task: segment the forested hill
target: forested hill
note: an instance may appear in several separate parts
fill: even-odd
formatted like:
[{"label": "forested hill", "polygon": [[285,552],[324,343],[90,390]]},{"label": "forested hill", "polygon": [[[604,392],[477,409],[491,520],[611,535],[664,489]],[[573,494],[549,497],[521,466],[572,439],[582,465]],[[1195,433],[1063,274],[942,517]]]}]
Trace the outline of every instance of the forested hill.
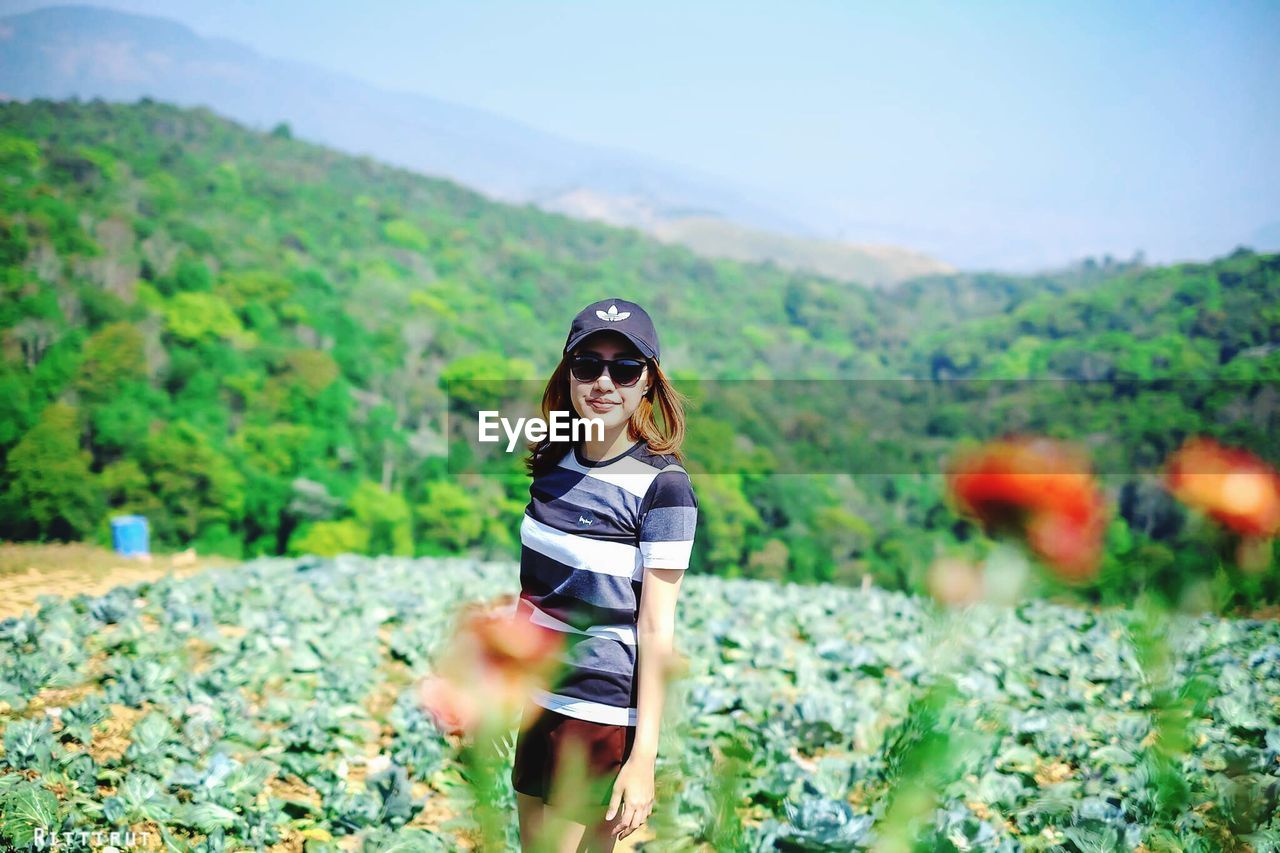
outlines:
[{"label": "forested hill", "polygon": [[[213,114],[144,100],[134,105],[40,101],[0,104],[0,253],[4,360],[0,370],[1,536],[104,538],[110,514],[133,511],[147,515],[158,547],[188,546],[238,555],[281,551],[435,553],[478,547],[508,555],[528,486],[517,478],[460,484],[443,476],[441,377],[473,375],[542,377],[555,364],[571,315],[584,304],[614,294],[650,307],[662,331],[665,365],[679,377],[838,378],[842,377],[1276,375],[1280,320],[1280,259],[1243,252],[1210,264],[1158,269],[1096,263],[1056,276],[959,275],[916,280],[887,293],[769,266],[710,261],[630,231],[491,202],[464,188],[294,140],[285,126],[258,134]],[[901,581],[905,554],[932,552],[923,531],[940,498],[900,487],[869,493],[847,479],[797,490],[745,476],[709,478],[698,548],[704,570],[804,578],[852,577],[892,564]]]},{"label": "forested hill", "polygon": [[[552,365],[572,313],[602,293],[627,293],[645,301],[661,319],[671,364],[702,376],[893,375],[891,342],[904,340],[921,319],[954,321],[974,312],[1003,311],[1035,292],[1057,292],[1084,283],[1080,279],[936,279],[936,289],[949,291],[945,307],[887,299],[845,283],[753,265],[708,261],[629,231],[495,203],[458,186],[287,138],[286,127],[271,135],[254,133],[211,113],[143,101],[136,105],[38,101],[4,104],[0,117],[6,135],[7,209],[16,222],[48,220],[46,228],[26,227],[36,279],[55,279],[65,286],[92,284],[129,305],[136,301],[139,280],[167,297],[181,291],[220,295],[235,311],[254,301],[277,317],[270,330],[244,316],[243,325],[263,339],[312,343],[305,335],[335,338],[335,358],[346,376],[359,380],[375,340],[394,351],[398,329],[420,319],[434,330],[423,357],[453,359],[475,350],[527,358],[541,370]],[[269,293],[247,294],[238,280],[248,273],[288,281]],[[342,323],[361,325],[370,335],[343,328]]]}]

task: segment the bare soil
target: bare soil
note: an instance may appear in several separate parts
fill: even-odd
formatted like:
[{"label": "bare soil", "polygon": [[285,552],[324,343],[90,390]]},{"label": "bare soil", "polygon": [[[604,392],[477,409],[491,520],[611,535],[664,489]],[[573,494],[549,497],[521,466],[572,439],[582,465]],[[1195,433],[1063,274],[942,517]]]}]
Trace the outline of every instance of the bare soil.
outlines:
[{"label": "bare soil", "polygon": [[38,609],[37,598],[42,595],[66,597],[82,594],[101,595],[118,586],[159,579],[168,574],[187,576],[211,567],[232,565],[238,562],[223,556],[200,556],[192,550],[169,554],[154,554],[143,557],[128,557],[102,547],[80,543],[55,543],[39,544],[0,542],[0,619],[17,616]]}]

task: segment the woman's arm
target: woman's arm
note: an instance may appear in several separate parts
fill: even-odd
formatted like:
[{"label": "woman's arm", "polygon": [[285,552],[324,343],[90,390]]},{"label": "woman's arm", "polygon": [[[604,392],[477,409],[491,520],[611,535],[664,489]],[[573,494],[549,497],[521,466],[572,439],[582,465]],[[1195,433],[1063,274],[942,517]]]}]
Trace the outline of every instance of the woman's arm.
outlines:
[{"label": "woman's arm", "polygon": [[676,607],[680,584],[689,565],[696,528],[698,503],[688,473],[679,465],[669,465],[656,476],[643,501],[638,545],[644,569],[637,618],[637,658],[636,663],[637,729],[629,758],[624,762],[614,786],[606,819],[612,820],[620,803],[623,807],[615,831],[619,838],[625,837],[647,819],[653,805],[661,717],[664,707],[668,674],[674,662]]},{"label": "woman's arm", "polygon": [[635,677],[639,679],[637,703],[637,730],[630,755],[619,772],[605,820],[618,820],[611,830],[619,839],[624,838],[645,822],[652,811],[661,717],[665,700],[666,676],[673,651],[676,605],[681,581],[685,573],[683,569],[646,568],[637,620],[638,652]]},{"label": "woman's arm", "polygon": [[639,680],[637,704],[637,731],[631,754],[656,763],[660,729],[660,721],[665,699],[667,665],[672,654],[677,601],[684,570],[646,568],[637,623],[638,655],[636,676]]}]

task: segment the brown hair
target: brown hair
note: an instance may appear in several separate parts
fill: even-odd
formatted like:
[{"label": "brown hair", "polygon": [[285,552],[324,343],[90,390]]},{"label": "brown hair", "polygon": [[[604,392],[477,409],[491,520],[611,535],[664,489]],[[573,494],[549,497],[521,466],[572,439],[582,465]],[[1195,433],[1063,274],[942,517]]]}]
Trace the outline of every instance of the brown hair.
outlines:
[{"label": "brown hair", "polygon": [[[627,426],[628,437],[634,441],[646,441],[653,453],[674,455],[677,461],[684,462],[680,450],[685,432],[684,396],[676,390],[655,360],[646,358],[651,386],[631,416]],[[546,384],[541,403],[541,413],[544,420],[550,420],[552,411],[566,411],[570,413],[570,435],[574,424],[582,419],[573,407],[569,391],[571,353],[565,353]],[[524,463],[529,474],[536,477],[554,468],[572,448],[571,441],[553,442],[549,437],[526,444],[530,452]],[[661,411],[662,423],[660,427],[655,417],[655,407]]]}]

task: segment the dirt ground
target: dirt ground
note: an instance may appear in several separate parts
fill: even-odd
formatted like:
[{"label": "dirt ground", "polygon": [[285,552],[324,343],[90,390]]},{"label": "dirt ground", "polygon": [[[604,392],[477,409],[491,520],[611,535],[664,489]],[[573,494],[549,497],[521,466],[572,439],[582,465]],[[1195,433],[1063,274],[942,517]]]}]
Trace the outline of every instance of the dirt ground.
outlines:
[{"label": "dirt ground", "polygon": [[41,595],[73,596],[79,594],[100,595],[118,586],[162,578],[167,574],[186,576],[216,566],[233,565],[236,561],[223,557],[198,555],[192,550],[169,554],[153,554],[148,557],[127,557],[102,547],[77,543],[62,544],[0,543],[0,620],[37,609],[37,597]]}]

